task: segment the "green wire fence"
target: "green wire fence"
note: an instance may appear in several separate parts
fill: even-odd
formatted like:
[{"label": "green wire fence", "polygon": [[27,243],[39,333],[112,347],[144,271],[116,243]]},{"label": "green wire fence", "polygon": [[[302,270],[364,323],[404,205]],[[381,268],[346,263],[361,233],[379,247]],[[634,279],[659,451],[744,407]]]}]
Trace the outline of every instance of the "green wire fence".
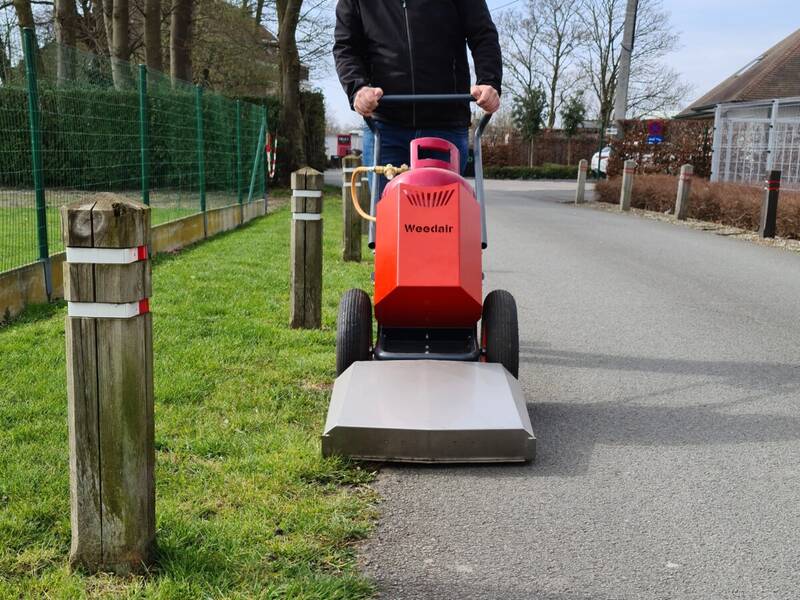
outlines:
[{"label": "green wire fence", "polygon": [[259,150],[259,137],[267,119],[265,106],[231,99],[138,65],[119,63],[112,65],[111,59],[72,48],[60,47],[62,59],[56,64],[56,44],[37,49],[33,30],[23,30],[24,59],[0,86],[0,272],[39,260],[62,250],[59,207],[79,199],[88,192],[112,191],[151,205],[153,224],[263,197],[267,193],[263,154]]}]

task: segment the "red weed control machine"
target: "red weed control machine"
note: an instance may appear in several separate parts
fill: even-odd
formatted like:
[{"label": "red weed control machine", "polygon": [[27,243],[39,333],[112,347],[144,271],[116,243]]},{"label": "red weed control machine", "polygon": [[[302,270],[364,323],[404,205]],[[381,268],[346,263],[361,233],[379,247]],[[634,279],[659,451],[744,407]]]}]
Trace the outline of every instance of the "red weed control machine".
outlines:
[{"label": "red weed control machine", "polygon": [[[373,123],[368,122],[375,136],[375,167],[359,167],[352,175],[351,195],[357,212],[370,221],[370,246],[375,248],[374,305],[377,333],[373,338],[372,303],[366,291],[354,289],[344,293],[339,309],[336,344],[337,373],[322,441],[323,455],[339,455],[364,460],[422,462],[508,462],[533,460],[535,453],[535,441],[523,394],[518,383],[519,347],[516,303],[510,293],[495,289],[482,299],[482,252],[487,246],[480,140],[491,115],[484,115],[475,132],[475,190],[460,174],[458,148],[441,138],[420,138],[411,143],[411,167],[380,166],[380,136]],[[385,96],[380,103],[473,101],[469,95],[435,95],[431,96]],[[355,185],[365,171],[373,171],[371,212],[367,215],[358,204]],[[379,176],[384,174],[389,180],[378,202]]]}]

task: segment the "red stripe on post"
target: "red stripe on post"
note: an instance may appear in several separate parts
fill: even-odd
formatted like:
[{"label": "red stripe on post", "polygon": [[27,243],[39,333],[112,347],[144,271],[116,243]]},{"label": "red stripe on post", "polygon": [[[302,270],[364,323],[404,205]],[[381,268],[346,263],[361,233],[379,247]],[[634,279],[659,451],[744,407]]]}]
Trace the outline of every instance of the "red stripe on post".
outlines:
[{"label": "red stripe on post", "polygon": [[139,315],[149,313],[150,309],[149,304],[149,298],[145,298],[139,301]]},{"label": "red stripe on post", "polygon": [[148,258],[148,251],[147,246],[139,246],[137,249],[137,259],[138,261],[147,260]]}]

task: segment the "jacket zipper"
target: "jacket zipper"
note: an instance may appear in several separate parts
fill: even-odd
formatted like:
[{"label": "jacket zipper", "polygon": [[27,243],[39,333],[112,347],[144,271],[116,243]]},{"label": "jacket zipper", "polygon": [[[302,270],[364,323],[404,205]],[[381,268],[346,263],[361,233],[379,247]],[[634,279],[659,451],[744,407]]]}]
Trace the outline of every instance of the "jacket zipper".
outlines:
[{"label": "jacket zipper", "polygon": [[[415,85],[414,64],[410,28],[406,0],[402,0],[402,4],[405,21],[409,54],[411,81],[411,87],[412,95],[416,94]],[[412,103],[412,127],[416,127],[416,103]]]}]

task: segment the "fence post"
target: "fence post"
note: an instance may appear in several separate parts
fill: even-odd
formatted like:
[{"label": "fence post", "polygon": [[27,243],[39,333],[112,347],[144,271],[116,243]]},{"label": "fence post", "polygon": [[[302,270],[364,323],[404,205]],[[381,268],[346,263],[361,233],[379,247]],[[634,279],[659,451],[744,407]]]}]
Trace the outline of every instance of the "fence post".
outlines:
[{"label": "fence post", "polygon": [[[350,184],[353,171],[361,165],[361,156],[349,155],[342,159],[342,171],[343,175],[342,192],[343,226],[343,244],[342,257],[344,261],[360,262],[362,257],[361,236],[362,228],[359,217],[352,202]],[[359,203],[361,202],[363,185],[360,177],[356,183]]]},{"label": "fence post", "polygon": [[579,160],[576,197],[575,202],[577,204],[582,204],[586,202],[585,197],[585,190],[588,168],[588,161],[585,159]]},{"label": "fence post", "polygon": [[139,75],[140,141],[141,169],[141,184],[142,202],[146,205],[150,205],[149,190],[149,178],[150,170],[149,147],[149,117],[147,93],[148,82],[146,65],[139,64]]},{"label": "fence post", "polygon": [[321,328],[322,272],[322,198],[323,174],[309,167],[305,167],[291,174],[292,200],[291,265],[292,274],[291,295],[291,328]]},{"label": "fence post", "polygon": [[241,100],[236,100],[235,106],[236,132],[236,149],[237,171],[237,193],[238,203],[241,207],[243,203],[243,177],[242,154],[242,135],[241,112]]},{"label": "fence post", "polygon": [[150,208],[114,194],[99,194],[61,209],[63,239],[68,252],[64,268],[64,289],[68,305],[66,332],[71,520],[70,565],[92,572],[109,571],[124,574],[143,571],[154,559],[155,524],[152,322],[148,304],[151,293],[151,267],[146,253],[150,238]]},{"label": "fence post", "polygon": [[686,220],[688,214],[693,176],[693,165],[686,164],[681,167],[675,209],[675,215],[678,220]]},{"label": "fence post", "polygon": [[[369,214],[371,210],[369,178],[367,173],[364,173],[361,182],[360,193],[361,191],[360,204],[363,211]],[[368,235],[369,231],[369,222],[364,219],[360,219],[361,223],[361,231],[362,235]]]},{"label": "fence post", "polygon": [[[263,178],[264,185],[263,186],[263,197],[265,202],[264,213],[266,214],[268,207],[267,208],[268,194],[268,184],[269,178],[267,168],[267,164],[266,149],[264,148],[261,164],[261,171]],[[265,103],[262,109],[263,113],[264,130],[265,132],[264,139],[262,143],[263,148],[266,144],[269,130],[268,115],[268,108]]]},{"label": "fence post", "polygon": [[204,126],[203,103],[203,89],[201,85],[195,85],[195,92],[196,116],[196,135],[197,141],[198,171],[200,203],[200,210],[203,214],[204,228],[204,236],[207,235],[206,199],[205,163],[204,146]]},{"label": "fence post", "polygon": [[34,186],[38,249],[38,260],[43,264],[45,279],[46,295],[50,298],[52,291],[52,275],[49,254],[45,192],[43,177],[43,166],[41,150],[41,135],[40,112],[38,93],[37,64],[37,47],[34,29],[29,28],[23,28],[23,46],[28,98],[28,108],[31,143],[32,173]]},{"label": "fence post", "polygon": [[623,211],[630,211],[632,195],[633,182],[636,165],[635,161],[631,160],[626,160],[624,163],[623,176],[620,199],[620,209]]},{"label": "fence post", "polygon": [[765,191],[765,195],[762,206],[761,217],[761,223],[759,231],[760,238],[774,238],[776,234],[777,213],[782,173],[780,170],[772,170],[766,183]]}]

